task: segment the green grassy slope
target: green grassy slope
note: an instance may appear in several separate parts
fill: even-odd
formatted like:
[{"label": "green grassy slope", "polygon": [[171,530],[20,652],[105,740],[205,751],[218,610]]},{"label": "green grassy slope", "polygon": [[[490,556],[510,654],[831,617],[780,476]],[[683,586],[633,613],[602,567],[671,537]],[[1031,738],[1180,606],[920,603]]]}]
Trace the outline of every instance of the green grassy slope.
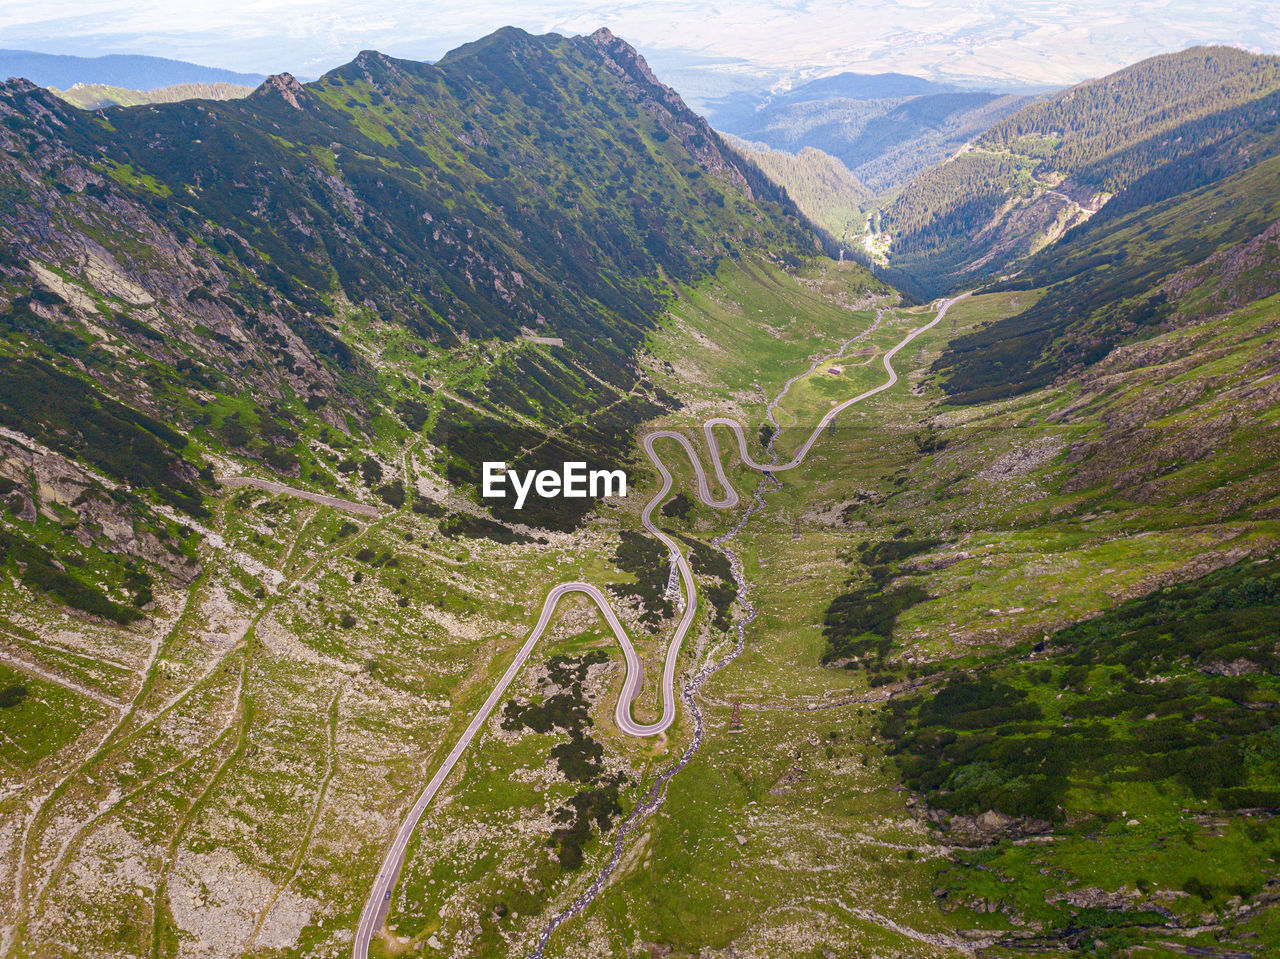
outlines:
[{"label": "green grassy slope", "polygon": [[[1268,758],[1275,720],[1273,574],[1277,504],[1274,346],[1280,303],[1273,296],[1229,314],[1182,318],[1184,325],[1115,351],[1072,383],[939,416],[912,437],[896,489],[856,504],[849,516],[864,519],[880,556],[861,550],[850,576],[866,607],[889,607],[889,628],[852,637],[829,626],[850,620],[838,602],[828,610],[828,645],[871,681],[908,694],[885,711],[881,729],[902,779],[918,796],[938,837],[962,849],[938,869],[935,896],[952,915],[996,914],[1010,953],[1040,955],[1064,947],[1110,956],[1184,928],[1177,938],[1196,946],[1246,949],[1252,934],[1274,943],[1273,894],[1266,882],[1274,852],[1275,771]],[[982,296],[963,305],[959,324],[1020,312],[1037,291]],[[910,597],[894,609],[880,597]]]},{"label": "green grassy slope", "polygon": [[1021,819],[1031,833],[1052,835],[1052,842],[1031,845],[1005,841],[959,854],[936,894],[952,905],[997,899],[1004,916],[1041,927],[1037,945],[1046,949],[1055,943],[1105,956],[1151,940],[1154,927],[1197,927],[1207,911],[1221,927],[1195,937],[1203,947],[1233,941],[1251,925],[1238,906],[1268,901],[1268,877],[1280,855],[1280,825],[1271,813],[1280,803],[1280,769],[1276,765],[1277,699],[1274,627],[1278,617],[1276,561],[1250,560],[1120,606],[1100,616],[983,662],[971,672],[951,672],[925,695],[896,700],[885,711],[882,730],[906,783],[935,809],[957,817],[997,813]]},{"label": "green grassy slope", "polygon": [[733,139],[732,146],[756,165],[772,180],[786,189],[788,195],[807,217],[839,241],[846,242],[863,231],[865,219],[862,209],[863,203],[870,198],[870,190],[855,177],[839,160],[811,147],[805,147],[794,155],[770,149],[763,144]]}]

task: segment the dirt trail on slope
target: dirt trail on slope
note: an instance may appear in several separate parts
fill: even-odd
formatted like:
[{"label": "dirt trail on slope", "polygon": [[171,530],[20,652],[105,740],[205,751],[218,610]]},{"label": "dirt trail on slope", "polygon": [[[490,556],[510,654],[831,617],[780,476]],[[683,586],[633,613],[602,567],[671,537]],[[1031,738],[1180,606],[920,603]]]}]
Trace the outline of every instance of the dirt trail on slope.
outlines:
[{"label": "dirt trail on slope", "polygon": [[220,477],[215,478],[219,485],[232,488],[241,487],[248,487],[279,494],[285,494],[337,509],[365,516],[376,517],[380,515],[380,510],[374,506],[293,487],[278,482],[255,477],[239,476]]}]

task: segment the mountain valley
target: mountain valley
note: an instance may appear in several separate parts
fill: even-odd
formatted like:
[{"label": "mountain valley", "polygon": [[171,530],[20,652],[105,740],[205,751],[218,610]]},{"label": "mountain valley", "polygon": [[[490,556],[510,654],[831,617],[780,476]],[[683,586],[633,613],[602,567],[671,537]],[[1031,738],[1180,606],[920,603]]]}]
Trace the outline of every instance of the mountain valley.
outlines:
[{"label": "mountain valley", "polygon": [[[7,957],[784,956],[1268,956],[1280,945],[1280,567],[1280,161],[1276,157],[1278,58],[1200,47],[1039,98],[963,93],[909,77],[832,77],[779,100],[741,140],[720,135],[607,29],[571,38],[505,28],[426,65],[369,51],[309,84],[276,74],[243,97],[81,109],[24,79],[0,85],[0,769],[0,953]],[[557,471],[570,460],[627,472],[628,495],[495,501],[479,495],[484,464]],[[573,582],[598,589],[634,645],[642,678],[629,721],[666,727],[642,737],[616,719],[633,668],[600,610],[582,591],[561,596],[524,668],[507,676],[553,590]],[[878,209],[888,265],[858,263],[846,243]],[[393,839],[443,768],[398,859]],[[812,148],[813,122],[830,126],[832,159]]]}]

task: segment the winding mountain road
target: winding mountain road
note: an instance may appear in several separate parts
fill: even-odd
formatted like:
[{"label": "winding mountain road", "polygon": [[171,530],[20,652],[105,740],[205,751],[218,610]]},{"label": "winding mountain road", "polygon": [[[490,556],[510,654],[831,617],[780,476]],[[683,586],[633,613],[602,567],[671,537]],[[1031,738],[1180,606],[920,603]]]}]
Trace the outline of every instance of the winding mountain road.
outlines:
[{"label": "winding mountain road", "polygon": [[352,959],[367,959],[369,944],[384,922],[412,834],[436,794],[497,705],[546,630],[561,598],[572,593],[584,593],[597,605],[621,646],[626,664],[626,678],[615,709],[615,720],[622,731],[637,738],[661,734],[675,721],[675,680],[682,643],[697,613],[697,592],[691,569],[677,542],[657,527],[652,520],[652,511],[666,499],[674,479],[653,445],[660,439],[672,440],[683,448],[695,473],[698,499],[711,508],[728,509],[738,504],[740,498],[726,476],[714,430],[718,426],[728,427],[736,437],[740,459],[750,468],[770,474],[798,467],[826,428],[844,410],[892,387],[899,380],[891,361],[895,355],[917,337],[940,323],[951,306],[971,294],[940,301],[936,317],[925,325],[914,329],[886,353],[882,361],[889,378],[883,383],[829,409],[789,462],[775,465],[757,463],[750,455],[742,425],[728,418],[714,418],[703,423],[704,440],[721,495],[712,495],[706,473],[691,442],[682,434],[664,429],[643,436],[643,449],[662,479],[661,486],[641,511],[641,525],[666,546],[677,565],[688,603],[667,647],[662,680],[663,711],[659,720],[645,725],[632,719],[632,705],[643,685],[643,667],[633,645],[604,593],[591,583],[575,581],[558,584],[549,591],[537,621],[523,645],[409,811],[390,846],[364,906],[353,940]]}]

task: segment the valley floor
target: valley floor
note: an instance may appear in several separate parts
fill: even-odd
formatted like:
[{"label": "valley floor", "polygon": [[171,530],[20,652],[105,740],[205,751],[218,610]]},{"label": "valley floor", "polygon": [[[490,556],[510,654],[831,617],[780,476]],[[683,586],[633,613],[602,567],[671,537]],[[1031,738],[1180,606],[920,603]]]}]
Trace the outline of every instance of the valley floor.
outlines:
[{"label": "valley floor", "polygon": [[[1280,829],[1268,814],[1242,819],[1155,784],[1077,782],[1064,823],[1038,832],[1005,816],[946,815],[905,788],[884,705],[941,688],[953,668],[985,669],[1069,624],[1159,588],[1276,551],[1280,507],[1270,448],[1273,376],[1233,367],[1228,345],[1273,336],[1276,303],[1131,349],[1078,383],[983,407],[944,408],[926,370],[950,337],[1021,308],[1028,293],[971,297],[894,359],[900,382],[842,414],[795,471],[776,474],[761,493],[764,504],[728,542],[755,610],[742,653],[699,689],[704,736],[651,814],[629,826],[618,865],[593,901],[549,936],[545,956],[866,956],[1051,955],[1066,947],[1100,955],[1262,954],[1280,938],[1272,887],[1245,881],[1274,872]],[[642,598],[654,566],[628,565],[626,545],[658,480],[637,455],[630,497],[609,502],[577,532],[512,543],[446,534],[432,515],[384,502],[359,514],[256,485],[226,487],[206,541],[205,571],[190,589],[159,592],[149,618],[126,628],[71,616],[12,581],[0,585],[1,685],[22,681],[29,693],[0,726],[1,911],[6,956],[344,956],[390,836],[518,649],[553,583],[581,579],[609,590],[646,666],[636,721],[660,716],[659,665],[675,618]],[[564,598],[541,645],[434,800],[413,838],[375,955],[524,956],[611,860],[615,830],[694,740],[687,706],[661,737],[627,738],[611,718],[625,676],[615,639],[585,598]],[[864,294],[829,261],[791,275],[759,264],[726,265],[714,280],[680,293],[646,360],[652,378],[684,405],[646,428],[678,429],[697,442],[700,423],[714,415],[740,419],[755,447],[773,398],[800,373],[776,408],[775,450],[786,460],[832,405],[882,382],[884,352],[934,315]],[[737,525],[760,476],[723,454],[742,505],[727,514],[687,500],[654,518],[687,547],[704,602],[680,660],[683,677],[732,648],[743,607],[731,605],[733,580],[710,543]],[[831,659],[824,627],[832,601],[886,566],[859,544],[912,543],[891,563],[891,589],[915,583],[923,595],[894,614],[891,655]],[[427,442],[376,451],[408,488],[448,497]],[[1197,460],[1190,437],[1229,408],[1236,457]],[[1122,443],[1110,423],[1167,429],[1164,443]],[[692,489],[688,464],[671,455],[675,494]],[[1183,362],[1195,337],[1205,365]],[[1185,892],[1190,877],[1206,881],[1206,896]],[[811,365],[856,336],[839,359]],[[1073,922],[1089,928],[1089,941],[1071,940]]]}]

